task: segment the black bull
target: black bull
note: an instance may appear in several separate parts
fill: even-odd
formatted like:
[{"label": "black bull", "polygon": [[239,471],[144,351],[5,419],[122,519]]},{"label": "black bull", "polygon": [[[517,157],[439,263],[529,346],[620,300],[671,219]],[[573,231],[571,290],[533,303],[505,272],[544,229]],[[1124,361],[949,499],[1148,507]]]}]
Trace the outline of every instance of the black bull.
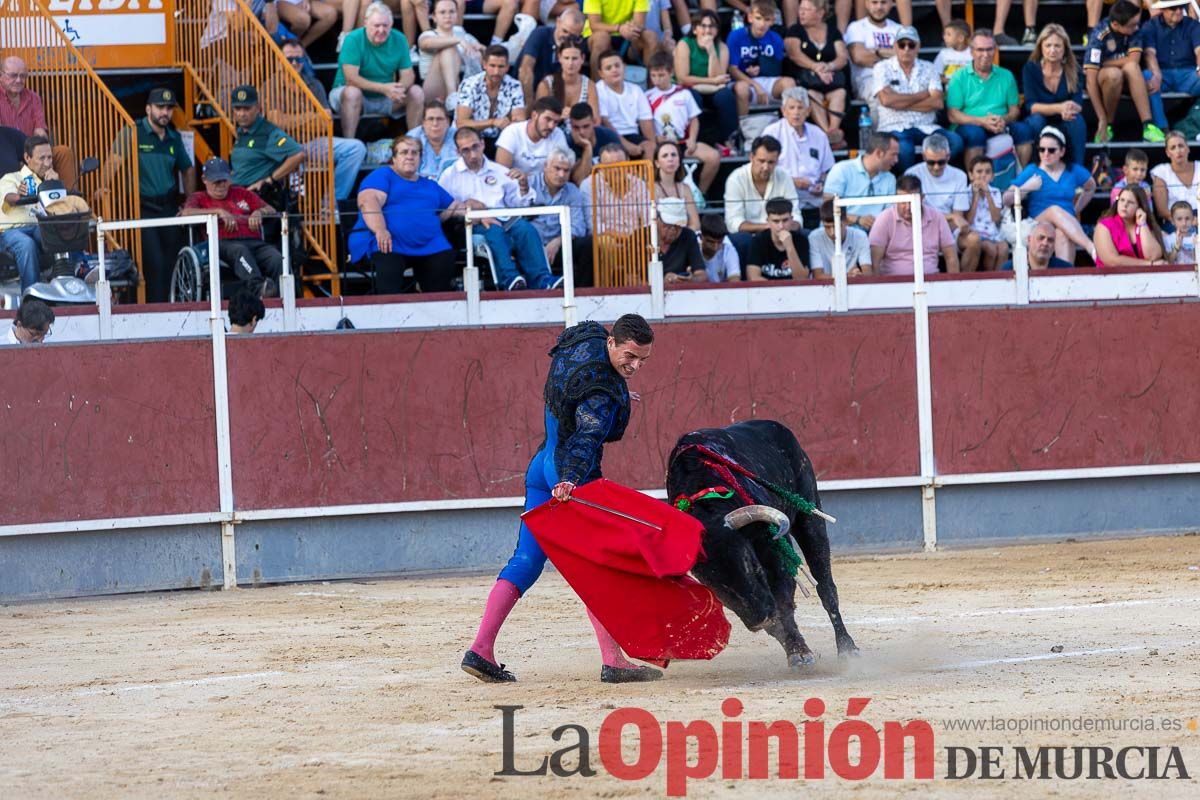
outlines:
[{"label": "black bull", "polygon": [[[781,643],[793,668],[813,663],[815,657],[794,622],[796,579],[784,566],[766,521],[755,521],[736,530],[726,525],[725,516],[746,503],[735,494],[729,499],[700,500],[690,511],[704,526],[703,545],[706,556],[693,569],[694,576],[707,587],[753,631],[765,630]],[[817,485],[811,462],[788,427],[774,421],[754,420],[719,428],[695,430],[680,438],[670,456],[667,475],[668,497],[690,496],[712,486],[728,486],[730,474],[712,466],[713,459],[691,445],[701,445],[767,482],[791,490],[820,507]],[[778,509],[790,518],[792,532],[816,584],[817,593],[831,621],[840,656],[856,655],[858,651],[842,620],[831,570],[829,540],[824,519],[797,511],[760,484],[733,471],[732,476],[754,503]]]}]

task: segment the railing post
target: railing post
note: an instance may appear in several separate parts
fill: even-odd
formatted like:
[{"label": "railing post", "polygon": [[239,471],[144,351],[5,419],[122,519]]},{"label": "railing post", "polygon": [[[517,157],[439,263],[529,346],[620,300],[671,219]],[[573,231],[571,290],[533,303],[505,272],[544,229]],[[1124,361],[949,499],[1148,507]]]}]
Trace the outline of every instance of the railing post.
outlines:
[{"label": "railing post", "polygon": [[466,251],[466,265],[464,269],[464,289],[466,293],[467,309],[467,323],[473,325],[479,324],[481,317],[480,282],[479,272],[475,262],[475,246],[473,240],[473,222],[469,214],[465,217]]},{"label": "railing post", "polygon": [[227,359],[224,321],[221,308],[221,292],[218,248],[216,244],[219,240],[218,218],[213,214],[206,221],[209,249],[210,310],[209,317],[213,356],[214,401],[220,512],[226,516],[222,523],[223,589],[234,589],[237,585],[235,542],[233,528],[233,497]]},{"label": "railing post", "polygon": [[652,212],[649,226],[651,243],[651,258],[648,263],[648,275],[651,297],[651,311],[650,318],[655,319],[663,319],[665,315],[665,300],[663,266],[660,257],[657,222],[657,209],[652,203]]},{"label": "railing post", "polygon": [[98,336],[100,340],[107,340],[112,338],[112,302],[110,285],[106,273],[106,245],[105,232],[102,226],[103,218],[97,218],[97,247],[99,276],[96,286],[96,293],[99,325]]},{"label": "railing post", "polygon": [[279,288],[283,306],[284,331],[291,332],[296,331],[295,277],[291,270],[291,259],[289,221],[290,215],[285,211],[282,215],[281,227],[282,271]]},{"label": "railing post", "polygon": [[848,280],[846,263],[842,243],[842,216],[839,208],[834,207],[835,245],[833,268],[834,272],[835,310],[844,312],[848,310]]},{"label": "railing post", "polygon": [[1026,238],[1021,235],[1021,194],[1020,190],[1014,190],[1014,214],[1016,233],[1016,240],[1013,251],[1013,266],[1015,271],[1016,285],[1016,302],[1020,305],[1027,305],[1029,301],[1029,267]]},{"label": "railing post", "polygon": [[915,330],[915,355],[916,365],[920,467],[923,482],[922,501],[923,535],[925,550],[930,551],[936,549],[936,510],[934,494],[934,462],[928,302],[924,273],[924,266],[921,194],[913,194],[910,201],[912,208],[911,216],[913,233],[914,280],[913,299]]},{"label": "railing post", "polygon": [[563,303],[565,328],[572,327],[578,323],[578,317],[574,291],[574,270],[572,239],[571,214],[571,207],[563,205],[559,211],[560,233],[561,244],[560,248],[563,276]]}]

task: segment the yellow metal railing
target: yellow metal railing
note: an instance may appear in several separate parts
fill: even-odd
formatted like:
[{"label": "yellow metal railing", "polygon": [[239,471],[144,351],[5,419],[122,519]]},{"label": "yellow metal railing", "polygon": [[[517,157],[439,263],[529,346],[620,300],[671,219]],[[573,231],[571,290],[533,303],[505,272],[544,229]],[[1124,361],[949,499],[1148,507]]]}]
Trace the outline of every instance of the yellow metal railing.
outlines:
[{"label": "yellow metal railing", "polygon": [[[7,0],[0,4],[0,57],[21,57],[28,69],[27,88],[40,95],[51,141],[56,148],[56,161],[78,162],[84,158],[95,157],[101,161],[102,169],[81,177],[76,187],[92,204],[93,214],[108,219],[134,219],[139,213],[139,188],[137,159],[112,159],[115,142],[120,131],[132,129],[133,121],[80,52],[63,34],[47,11],[34,0]],[[128,249],[141,268],[140,241],[138,236],[115,237],[114,245]],[[138,301],[144,300],[144,282],[139,282]],[[99,193],[103,176],[106,192]]]},{"label": "yellow metal railing", "polygon": [[647,265],[653,257],[650,227],[654,222],[653,208],[654,196],[654,166],[649,160],[595,165],[592,171],[591,190],[595,285],[599,287],[639,286],[648,284]]},{"label": "yellow metal railing", "polygon": [[229,155],[235,131],[230,112],[230,99],[233,88],[246,83],[257,88],[263,113],[306,148],[309,157],[298,180],[293,182],[293,191],[298,197],[305,241],[310,257],[325,263],[329,274],[305,274],[306,281],[329,280],[333,294],[341,294],[336,244],[334,190],[332,160],[332,120],[282,55],[281,51],[243,0],[176,0],[176,60],[196,86],[196,101],[211,104],[221,131],[221,154]]}]

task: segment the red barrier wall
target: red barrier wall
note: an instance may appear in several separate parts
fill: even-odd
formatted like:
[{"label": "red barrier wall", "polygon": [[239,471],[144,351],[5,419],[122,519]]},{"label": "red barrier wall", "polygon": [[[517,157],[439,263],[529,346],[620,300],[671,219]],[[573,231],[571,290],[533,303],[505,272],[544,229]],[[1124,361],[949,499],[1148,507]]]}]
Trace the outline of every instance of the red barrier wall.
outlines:
[{"label": "red barrier wall", "polygon": [[1193,462],[1200,462],[1200,415],[1196,402],[1200,381],[1200,307],[1195,303],[1146,304],[933,312],[930,317],[935,459],[939,473],[958,473]]},{"label": "red barrier wall", "polygon": [[[521,495],[526,464],[543,439],[541,394],[548,363],[547,353],[561,327],[240,338],[229,341],[235,498],[239,509]],[[623,442],[608,447],[605,465],[607,475],[637,487],[661,487],[667,454],[678,437],[691,429],[755,417],[780,419],[793,427],[825,478],[914,474],[918,468],[912,322],[910,314],[658,324],[652,357],[630,384],[642,397]]]},{"label": "red barrier wall", "polygon": [[[228,342],[235,505],[247,509],[520,495],[527,461],[542,440],[541,391],[557,326],[530,328],[232,337]],[[1200,380],[1200,306],[1192,302],[1105,306],[939,311],[931,314],[935,454],[940,473],[958,473],[1200,461],[1200,416],[1194,400]],[[638,488],[661,487],[666,455],[677,437],[690,430],[754,417],[779,419],[794,429],[825,479],[910,475],[918,471],[915,375],[911,311],[809,318],[660,324],[651,359],[630,385],[642,395],[625,440],[608,448],[607,475]],[[218,509],[210,346],[205,340],[0,348],[0,524],[211,511]]]},{"label": "red barrier wall", "polygon": [[196,339],[108,344],[0,347],[0,455],[0,525],[196,512],[219,510],[210,342]]}]

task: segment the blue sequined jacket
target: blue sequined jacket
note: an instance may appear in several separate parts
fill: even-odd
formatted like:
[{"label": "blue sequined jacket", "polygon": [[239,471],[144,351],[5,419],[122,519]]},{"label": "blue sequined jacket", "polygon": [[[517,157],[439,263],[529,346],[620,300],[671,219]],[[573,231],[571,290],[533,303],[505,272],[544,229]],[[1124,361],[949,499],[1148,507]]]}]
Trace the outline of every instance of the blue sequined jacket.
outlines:
[{"label": "blue sequined jacket", "polygon": [[559,434],[554,454],[554,463],[559,480],[580,484],[600,477],[603,443],[621,440],[629,421],[630,399],[625,379],[612,367],[607,351],[608,331],[599,323],[587,321],[563,331],[550,353],[552,360],[544,391],[546,407],[558,422]]}]

